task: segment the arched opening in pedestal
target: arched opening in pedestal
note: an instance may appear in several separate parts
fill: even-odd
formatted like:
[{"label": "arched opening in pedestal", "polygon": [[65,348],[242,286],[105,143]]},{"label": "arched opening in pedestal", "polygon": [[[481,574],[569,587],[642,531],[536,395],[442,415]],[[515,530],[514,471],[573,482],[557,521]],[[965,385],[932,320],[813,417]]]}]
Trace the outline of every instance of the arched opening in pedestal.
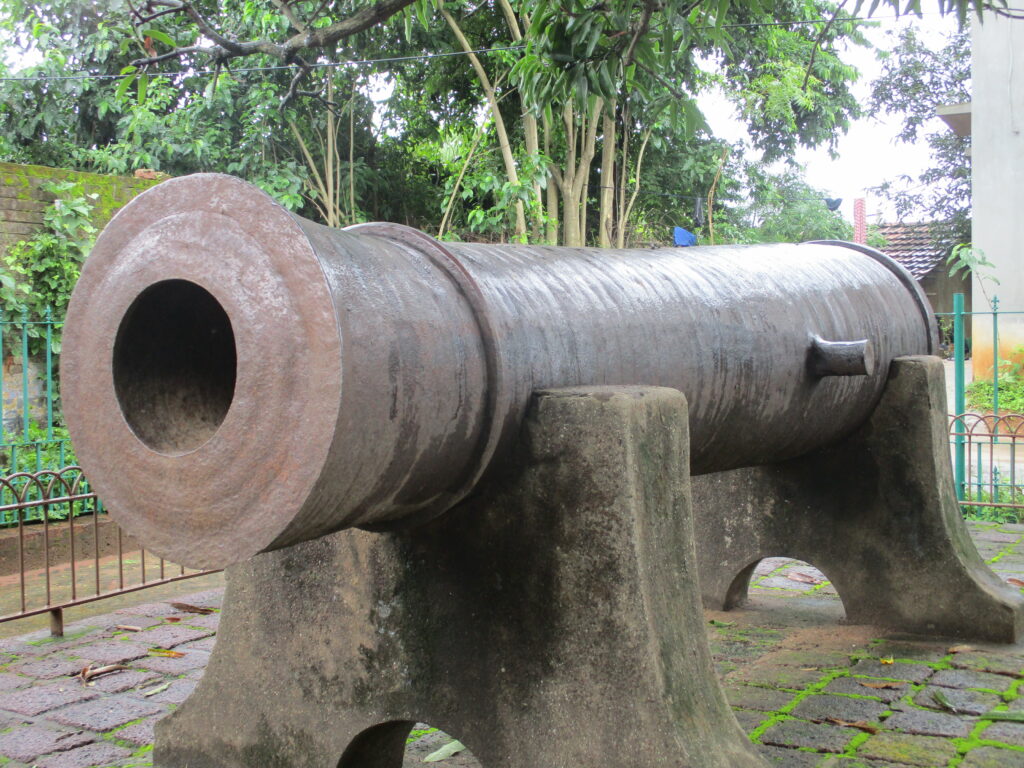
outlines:
[{"label": "arched opening in pedestal", "polygon": [[839,592],[828,576],[812,564],[787,557],[765,557],[751,563],[735,577],[728,590],[725,606],[727,610],[746,605],[752,607],[751,600],[759,609],[798,607],[803,611],[820,612],[824,621],[843,620],[846,612]]},{"label": "arched opening in pedestal", "polygon": [[481,764],[471,752],[457,738],[426,723],[410,721],[390,721],[366,729],[356,736],[348,746],[340,759],[337,768],[420,768],[426,763],[436,763],[444,768],[482,768]]}]

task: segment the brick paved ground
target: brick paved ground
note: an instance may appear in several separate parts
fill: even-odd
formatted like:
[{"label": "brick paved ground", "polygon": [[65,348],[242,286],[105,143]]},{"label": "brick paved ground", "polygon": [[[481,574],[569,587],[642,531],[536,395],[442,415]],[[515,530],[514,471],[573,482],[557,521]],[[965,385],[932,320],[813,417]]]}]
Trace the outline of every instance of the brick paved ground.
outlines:
[{"label": "brick paved ground", "polygon": [[[1024,768],[1024,646],[958,645],[951,641],[919,641],[863,626],[843,625],[841,602],[821,574],[807,565],[779,559],[762,562],[749,605],[740,611],[707,613],[713,655],[740,723],[771,763],[798,768],[867,768],[927,766],[946,768]],[[215,639],[221,594],[218,590],[184,596],[179,601],[215,610],[205,615],[174,608],[169,603],[149,603],[69,625],[64,639],[52,640],[44,632],[0,640],[0,765],[4,768],[119,768],[151,766],[152,724],[187,698],[201,676]],[[1024,580],[1024,526],[974,523],[971,529],[980,551],[1002,577]],[[415,730],[405,764],[409,768],[450,741],[443,733]],[[127,668],[84,683],[74,675],[87,665],[122,664]],[[479,764],[464,752],[439,763],[454,768]],[[156,655],[151,648],[174,649],[180,656]]]}]

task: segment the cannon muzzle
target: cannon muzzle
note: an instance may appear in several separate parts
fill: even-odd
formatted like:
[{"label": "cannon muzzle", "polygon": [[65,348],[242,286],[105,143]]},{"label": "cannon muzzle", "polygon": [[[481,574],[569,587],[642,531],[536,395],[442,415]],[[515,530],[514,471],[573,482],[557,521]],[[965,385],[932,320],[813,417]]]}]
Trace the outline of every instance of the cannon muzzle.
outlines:
[{"label": "cannon muzzle", "polygon": [[132,201],[107,225],[83,269],[67,315],[62,373],[66,417],[80,462],[113,516],[152,551],[187,566],[219,566],[350,526],[412,525],[443,512],[466,496],[514,438],[534,389],[596,384],[663,385],[683,390],[690,406],[692,470],[695,474],[778,461],[836,441],[861,426],[878,401],[893,357],[933,352],[936,339],[935,320],[921,290],[905,270],[875,250],[839,243],[616,250],[442,243],[405,226],[372,223],[335,231],[291,214],[258,189],[230,176],[204,174],[166,181]]}]

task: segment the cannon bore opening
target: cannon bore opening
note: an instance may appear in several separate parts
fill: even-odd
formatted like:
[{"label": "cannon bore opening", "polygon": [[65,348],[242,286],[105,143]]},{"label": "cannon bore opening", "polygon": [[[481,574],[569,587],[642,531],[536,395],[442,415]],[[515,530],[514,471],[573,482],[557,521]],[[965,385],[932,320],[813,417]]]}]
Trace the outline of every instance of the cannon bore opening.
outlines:
[{"label": "cannon bore opening", "polygon": [[214,296],[197,284],[184,280],[168,280],[153,284],[139,294],[123,317],[115,341],[113,353],[113,378],[117,398],[124,418],[137,437],[155,452],[178,455],[197,449],[211,438],[225,418],[233,399],[236,380],[236,353],[234,333],[228,316]]}]

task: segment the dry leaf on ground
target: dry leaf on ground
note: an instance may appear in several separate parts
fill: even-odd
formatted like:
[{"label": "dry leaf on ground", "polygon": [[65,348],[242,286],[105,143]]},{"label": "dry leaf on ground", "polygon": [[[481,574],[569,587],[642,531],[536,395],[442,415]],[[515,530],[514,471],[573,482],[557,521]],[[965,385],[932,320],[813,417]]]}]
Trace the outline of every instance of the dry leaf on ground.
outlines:
[{"label": "dry leaf on ground", "polygon": [[822,583],[820,579],[805,573],[797,571],[790,571],[786,573],[786,577],[790,580],[802,583],[812,584],[816,585]]},{"label": "dry leaf on ground", "polygon": [[170,605],[178,610],[191,613],[204,614],[202,615],[214,613],[214,610],[210,608],[202,607],[180,602],[171,602]]}]

